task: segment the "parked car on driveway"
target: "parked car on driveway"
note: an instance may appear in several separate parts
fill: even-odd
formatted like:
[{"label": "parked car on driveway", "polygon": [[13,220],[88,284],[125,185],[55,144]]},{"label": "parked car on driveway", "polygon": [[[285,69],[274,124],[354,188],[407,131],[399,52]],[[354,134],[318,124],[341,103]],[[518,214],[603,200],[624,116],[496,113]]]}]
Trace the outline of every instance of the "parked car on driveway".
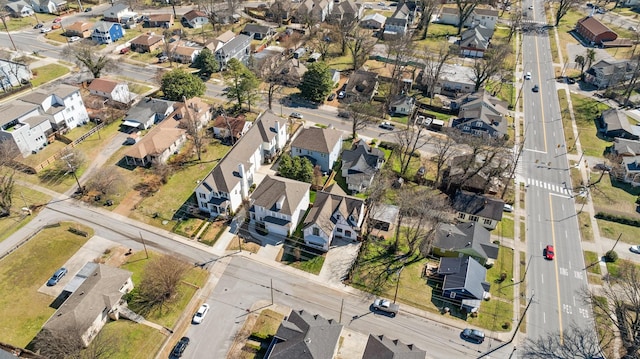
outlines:
[{"label": "parked car on driveway", "polygon": [[337,94],[333,93],[329,95],[327,99],[327,101],[333,101],[335,99],[336,95]]},{"label": "parked car on driveway", "polygon": [[47,286],[55,286],[60,280],[63,277],[67,274],[67,269],[63,267],[59,269],[58,269],[47,282]]},{"label": "parked car on driveway", "polygon": [[47,33],[52,31],[52,28],[50,27],[42,27],[40,30],[41,33]]},{"label": "parked car on driveway", "polygon": [[80,40],[81,40],[81,38],[77,36],[72,36],[67,40],[70,42],[76,42]]},{"label": "parked car on driveway", "polygon": [[43,27],[45,25],[42,23],[37,23],[34,27],[34,29],[39,29]]},{"label": "parked car on driveway", "polygon": [[54,18],[53,23],[58,23],[62,21],[62,18],[59,17],[55,19]]}]

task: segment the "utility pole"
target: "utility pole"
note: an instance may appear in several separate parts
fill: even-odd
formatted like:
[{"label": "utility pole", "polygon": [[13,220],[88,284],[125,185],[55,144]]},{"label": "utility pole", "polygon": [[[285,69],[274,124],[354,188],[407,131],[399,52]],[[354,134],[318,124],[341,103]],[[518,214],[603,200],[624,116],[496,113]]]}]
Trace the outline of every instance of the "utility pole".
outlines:
[{"label": "utility pole", "polygon": [[6,24],[5,17],[6,13],[5,12],[1,12],[0,14],[0,18],[2,22],[13,47],[14,51],[18,51],[17,47],[16,46],[10,33]]},{"label": "utility pole", "polygon": [[74,168],[68,160],[68,158],[73,156],[73,153],[71,153],[60,158],[64,160],[67,165],[77,184],[78,188],[78,193],[82,194],[85,192],[84,191],[75,172],[76,172],[76,168]]},{"label": "utility pole", "polygon": [[398,272],[397,280],[394,297],[393,301],[394,305],[396,302],[399,286],[400,281],[400,277],[402,272],[404,268],[404,263],[403,265]]},{"label": "utility pole", "polygon": [[344,302],[344,298],[342,298],[341,302],[341,306],[339,316],[339,323],[341,323],[341,320],[343,312]]},{"label": "utility pole", "polygon": [[273,279],[270,279],[270,283],[271,299],[271,305],[275,304],[274,303],[274,299],[273,286]]},{"label": "utility pole", "polygon": [[140,238],[143,245],[144,251],[145,251],[146,259],[148,259],[149,258],[147,250],[146,244],[142,235],[141,232],[139,232]]},{"label": "utility pole", "polygon": [[616,246],[620,240],[622,236],[622,234],[621,232],[614,244],[611,250],[611,251],[615,251],[614,250]]}]

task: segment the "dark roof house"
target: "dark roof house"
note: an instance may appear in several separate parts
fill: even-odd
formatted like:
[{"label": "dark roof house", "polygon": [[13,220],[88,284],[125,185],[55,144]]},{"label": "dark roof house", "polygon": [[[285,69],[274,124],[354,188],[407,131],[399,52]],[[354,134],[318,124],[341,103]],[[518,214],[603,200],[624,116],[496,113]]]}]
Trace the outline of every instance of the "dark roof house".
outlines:
[{"label": "dark roof house", "polygon": [[484,299],[490,288],[490,284],[485,281],[487,269],[474,259],[468,256],[454,258],[448,257],[441,258],[437,273],[443,277],[442,292],[442,296],[460,304],[460,308],[465,309],[470,312],[478,309],[483,298]]},{"label": "dark roof house", "polygon": [[497,259],[499,246],[490,241],[490,231],[474,222],[467,222],[457,224],[439,223],[436,228],[433,243],[433,253],[442,257],[458,257],[463,254],[473,258],[483,265],[490,263]]},{"label": "dark roof house", "polygon": [[615,109],[609,109],[602,112],[601,116],[598,118],[599,130],[604,136],[612,138],[621,138],[633,140],[638,140],[640,137],[634,131],[628,120],[626,112]]},{"label": "dark roof house", "polygon": [[376,335],[370,334],[363,354],[362,359],[425,359],[426,356],[426,352],[412,344],[406,344],[396,339],[391,339],[383,335]]},{"label": "dark roof house", "polygon": [[587,41],[591,44],[596,45],[600,45],[604,42],[616,40],[618,36],[615,32],[610,29],[594,17],[590,16],[580,19],[576,24],[575,30],[579,34]]},{"label": "dark roof house", "polygon": [[343,326],[332,318],[328,320],[318,315],[314,315],[303,310],[291,312],[287,319],[283,321],[277,331],[265,357],[267,359],[332,359],[336,353],[338,348],[337,344],[341,334]]},{"label": "dark roof house", "polygon": [[484,136],[486,135],[497,138],[503,138],[507,133],[507,129],[508,125],[506,116],[508,112],[504,102],[490,95],[488,91],[484,91],[481,98],[474,100],[461,105],[458,117],[452,121],[452,126],[465,133],[472,134],[478,136]]},{"label": "dark roof house", "polygon": [[251,37],[257,40],[262,40],[275,33],[272,27],[266,26],[254,23],[248,23],[240,33]]},{"label": "dark roof house", "polygon": [[621,138],[615,138],[612,150],[616,154],[622,156],[640,156],[640,141]]},{"label": "dark roof house", "polygon": [[353,144],[352,149],[343,151],[342,156],[342,175],[346,180],[349,190],[356,192],[361,192],[367,188],[371,183],[373,178],[384,162],[384,154],[379,148],[373,148],[367,144],[365,140],[360,139]]},{"label": "dark roof house", "polygon": [[457,219],[461,222],[478,222],[484,227],[490,230],[494,229],[502,218],[504,206],[504,201],[497,199],[461,190],[456,192],[453,199],[452,204],[453,209],[457,212]]},{"label": "dark roof house", "polygon": [[378,86],[378,73],[367,71],[361,69],[352,73],[352,74],[349,78],[345,91],[347,98],[354,100],[359,100],[370,101],[377,92]]}]

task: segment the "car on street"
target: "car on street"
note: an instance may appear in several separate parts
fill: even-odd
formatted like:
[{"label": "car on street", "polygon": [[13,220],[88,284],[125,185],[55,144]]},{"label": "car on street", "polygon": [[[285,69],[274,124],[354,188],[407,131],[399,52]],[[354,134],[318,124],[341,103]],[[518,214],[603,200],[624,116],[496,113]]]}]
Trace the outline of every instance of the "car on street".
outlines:
[{"label": "car on street", "polygon": [[513,212],[514,210],[513,206],[509,204],[504,204],[503,209],[504,212]]},{"label": "car on street", "polygon": [[39,29],[43,27],[45,25],[42,23],[37,23],[34,27],[34,29]]},{"label": "car on street", "polygon": [[182,357],[183,354],[190,341],[191,340],[187,337],[182,337],[174,347],[171,353],[173,357]]},{"label": "car on street", "polygon": [[158,62],[161,63],[167,62],[169,58],[167,57],[169,56],[164,55],[159,57],[158,58]]},{"label": "car on street", "polygon": [[55,19],[54,18],[53,23],[58,23],[62,21],[62,18],[59,17]]},{"label": "car on street", "polygon": [[92,10],[92,8],[90,7],[86,8],[85,8],[84,12],[91,12]]},{"label": "car on street", "polygon": [[63,26],[60,23],[56,23],[52,25],[51,28],[52,30],[59,29]]},{"label": "car on street", "polygon": [[63,268],[58,269],[47,282],[47,286],[55,286],[67,273],[68,272],[66,268],[62,267]]},{"label": "car on street", "polygon": [[530,10],[533,10],[533,5],[531,5],[527,8]]},{"label": "car on street", "polygon": [[47,33],[52,31],[52,28],[50,27],[42,27],[40,30],[41,33]]},{"label": "car on street", "polygon": [[386,130],[394,130],[394,125],[387,121],[382,121],[384,122],[380,123],[379,127]]},{"label": "car on street", "polygon": [[484,332],[481,331],[476,329],[467,328],[462,331],[461,336],[463,339],[480,344],[484,341],[485,336]]},{"label": "car on street", "polygon": [[525,80],[531,80],[531,72],[527,72],[525,75]]},{"label": "car on street", "polygon": [[635,245],[630,247],[630,251],[637,254],[640,254],[640,245]]},{"label": "car on street", "polygon": [[338,96],[337,95],[338,99],[344,99],[346,95],[344,91],[339,91]]},{"label": "car on street", "polygon": [[192,321],[194,324],[198,324],[202,323],[203,320],[208,312],[209,308],[209,304],[203,303],[198,310],[194,315]]},{"label": "car on street", "polygon": [[554,248],[553,245],[547,245],[544,250],[544,257],[548,260],[553,260],[555,256]]},{"label": "car on street", "polygon": [[82,39],[78,36],[72,36],[67,40],[70,42],[76,42]]},{"label": "car on street", "polygon": [[347,111],[339,111],[337,115],[339,117],[343,118],[347,118],[347,119],[351,117],[349,112]]},{"label": "car on street", "polygon": [[372,303],[372,307],[373,311],[381,311],[387,313],[391,317],[395,317],[399,310],[399,305],[395,303],[392,303],[389,299],[378,298]]},{"label": "car on street", "polygon": [[372,5],[367,3],[368,4],[364,4],[363,7],[365,9],[373,9],[373,6]]},{"label": "car on street", "polygon": [[384,2],[379,2],[378,5],[380,6],[384,6],[387,4]]},{"label": "car on street", "polygon": [[539,90],[539,89],[538,85],[534,85],[532,89],[533,92],[538,92]]},{"label": "car on street", "polygon": [[292,112],[290,115],[290,117],[298,119],[303,119],[303,115],[297,112]]},{"label": "car on street", "polygon": [[337,94],[333,93],[329,95],[327,99],[327,101],[333,101],[335,99],[336,95]]}]

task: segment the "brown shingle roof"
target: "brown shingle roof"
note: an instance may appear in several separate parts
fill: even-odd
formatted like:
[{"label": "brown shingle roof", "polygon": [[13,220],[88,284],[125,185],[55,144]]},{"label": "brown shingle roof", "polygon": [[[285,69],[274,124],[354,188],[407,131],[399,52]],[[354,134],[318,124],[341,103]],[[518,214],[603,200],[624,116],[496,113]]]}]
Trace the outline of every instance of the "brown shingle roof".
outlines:
[{"label": "brown shingle roof", "polygon": [[237,137],[243,129],[245,125],[246,119],[244,115],[240,115],[237,117],[225,117],[220,115],[215,119],[213,123],[213,127],[217,128],[221,128],[228,129],[228,127],[231,127],[232,135],[233,137]]},{"label": "brown shingle roof", "polygon": [[342,136],[342,132],[336,129],[312,127],[310,128],[305,128],[296,138],[290,146],[305,149],[321,153],[330,153]]},{"label": "brown shingle roof", "polygon": [[68,31],[73,31],[79,33],[81,33],[85,31],[90,31],[93,25],[93,24],[86,22],[79,21],[67,26],[64,28]]},{"label": "brown shingle roof", "polygon": [[186,20],[190,21],[198,17],[207,17],[207,15],[203,12],[196,10],[191,10],[183,15],[183,18],[188,19]]},{"label": "brown shingle roof", "polygon": [[163,36],[151,35],[144,34],[139,36],[133,40],[131,42],[132,45],[137,45],[150,46],[155,44],[163,40]]},{"label": "brown shingle roof", "polygon": [[115,81],[102,78],[97,78],[92,81],[88,88],[91,91],[95,91],[107,93],[111,93],[113,90],[118,84],[119,83]]},{"label": "brown shingle roof", "polygon": [[593,34],[596,36],[605,32],[611,31],[609,28],[593,17],[589,16],[586,17],[578,21],[578,24],[581,24],[583,26]]},{"label": "brown shingle roof", "polygon": [[148,20],[149,18],[149,22],[169,22],[173,20],[173,14],[169,13],[164,13],[166,14],[153,14],[149,15]]}]

